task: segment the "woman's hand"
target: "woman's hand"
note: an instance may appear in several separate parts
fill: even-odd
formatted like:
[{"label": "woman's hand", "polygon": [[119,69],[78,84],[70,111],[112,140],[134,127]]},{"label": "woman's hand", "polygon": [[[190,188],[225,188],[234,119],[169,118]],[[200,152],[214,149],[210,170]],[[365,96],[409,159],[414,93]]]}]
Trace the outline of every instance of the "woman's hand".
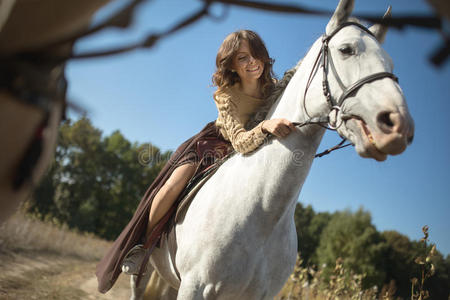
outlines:
[{"label": "woman's hand", "polygon": [[280,119],[272,119],[263,121],[262,128],[263,132],[270,133],[280,138],[284,137],[288,135],[293,131],[296,129],[293,123],[286,119],[282,118]]}]

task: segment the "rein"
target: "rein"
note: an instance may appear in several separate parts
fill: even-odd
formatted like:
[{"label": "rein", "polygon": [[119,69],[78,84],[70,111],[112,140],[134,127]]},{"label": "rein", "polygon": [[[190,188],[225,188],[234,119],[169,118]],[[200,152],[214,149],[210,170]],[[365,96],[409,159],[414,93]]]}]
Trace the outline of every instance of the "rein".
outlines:
[{"label": "rein", "polygon": [[[365,84],[381,79],[390,78],[397,82],[398,82],[398,77],[389,72],[379,72],[366,76],[347,87],[344,86],[334,67],[332,69],[337,80],[343,91],[342,95],[336,100],[331,94],[328,80],[329,66],[333,64],[332,57],[328,45],[330,40],[343,28],[349,26],[356,26],[376,38],[372,32],[364,26],[355,22],[345,22],[340,25],[328,35],[324,34],[322,38],[322,46],[317,56],[307,82],[303,99],[303,104],[304,110],[309,118],[303,122],[294,122],[293,124],[298,127],[315,124],[324,127],[325,129],[337,131],[337,128],[341,125],[331,124],[330,121],[329,115],[332,111],[336,111],[336,115],[339,111],[343,112],[342,105],[347,98],[354,94]],[[323,71],[323,77],[322,82],[323,94],[326,100],[330,110],[328,115],[319,117],[310,117],[306,108],[306,98],[307,92],[319,68],[320,66]],[[341,136],[342,140],[339,144],[322,152],[315,155],[315,157],[321,157],[339,149],[352,145],[351,143],[345,144],[344,146],[345,138]]]}]

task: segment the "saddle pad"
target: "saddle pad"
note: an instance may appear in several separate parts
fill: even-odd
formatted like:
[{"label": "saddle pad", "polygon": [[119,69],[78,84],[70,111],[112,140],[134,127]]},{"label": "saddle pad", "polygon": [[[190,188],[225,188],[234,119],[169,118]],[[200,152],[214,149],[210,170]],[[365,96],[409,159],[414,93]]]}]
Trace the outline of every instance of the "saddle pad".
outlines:
[{"label": "saddle pad", "polygon": [[178,223],[183,219],[186,212],[192,200],[200,189],[217,170],[219,166],[215,165],[211,167],[211,169],[207,171],[205,175],[201,178],[198,181],[193,187],[189,189],[189,191],[186,195],[182,197],[177,207],[176,214],[175,212],[174,224]]}]

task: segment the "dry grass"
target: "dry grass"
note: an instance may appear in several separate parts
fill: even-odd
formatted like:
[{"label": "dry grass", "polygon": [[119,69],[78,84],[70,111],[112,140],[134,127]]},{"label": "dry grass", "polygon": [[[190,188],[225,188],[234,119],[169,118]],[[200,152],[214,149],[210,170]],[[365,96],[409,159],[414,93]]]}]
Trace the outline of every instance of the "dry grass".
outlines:
[{"label": "dry grass", "polygon": [[[0,277],[0,299],[113,299],[118,295],[124,295],[123,290],[128,291],[128,284],[123,277],[116,296],[105,298],[96,292],[94,287],[88,291],[80,286],[86,285],[88,279],[93,276],[95,262],[103,256],[105,250],[109,247],[110,243],[88,234],[77,233],[64,227],[60,227],[31,218],[19,212],[14,215],[0,226],[0,266],[5,272]],[[325,279],[321,269],[303,268],[300,256],[293,273],[275,300],[294,300],[298,299],[321,300],[332,300],[347,299],[370,300],[374,299],[387,300],[396,300],[394,283],[384,286],[379,292],[376,288],[363,290],[362,285],[363,275],[355,274],[344,268],[340,259],[336,261],[334,273],[329,279]],[[429,298],[429,293],[424,288],[424,281],[434,275],[434,266],[430,261],[436,250],[434,245],[428,253],[416,259],[416,263],[422,266],[421,278],[412,280],[411,300],[423,300]],[[427,247],[428,235],[428,227],[423,227],[424,237],[421,241]]]},{"label": "dry grass", "polygon": [[[365,275],[356,274],[344,268],[341,257],[337,259],[334,272],[329,279],[325,279],[322,275],[323,269],[318,269],[302,267],[302,259],[298,256],[294,271],[275,300],[297,300],[301,299],[316,300],[338,300],[342,299],[361,300],[392,300],[401,299],[395,296],[396,290],[394,280],[386,285],[378,293],[378,288],[366,289],[362,289],[362,281]],[[435,267],[432,262],[432,257],[436,255],[436,245],[434,245],[423,255],[416,258],[415,263],[421,266],[421,274],[420,278],[411,278],[411,300],[421,300],[430,299],[430,292],[424,288],[425,281],[435,274]],[[424,226],[422,229],[424,236],[420,241],[423,245],[424,249],[428,249],[428,226]]]},{"label": "dry grass", "polygon": [[[88,264],[72,260],[66,260],[63,262],[61,261],[57,264],[53,264],[45,268],[30,268],[29,270],[16,274],[6,276],[0,275],[0,299],[66,299],[70,300],[83,299],[88,299],[88,294],[84,291],[76,286],[72,286],[67,284],[76,280],[81,284],[82,281],[72,275],[81,271],[80,268],[85,268]],[[85,272],[85,276],[90,276]]]},{"label": "dry grass", "polygon": [[[280,293],[275,299],[278,300],[297,300],[301,299],[320,300],[332,300],[346,299],[359,300],[368,300],[377,299],[377,289],[362,289],[362,283],[363,275],[355,274],[343,267],[341,258],[337,259],[334,273],[327,281],[322,275],[323,269],[316,270],[312,268],[306,268],[302,267],[302,259],[298,257],[294,271]],[[384,297],[379,298],[385,300],[394,300],[393,296],[387,292]]]},{"label": "dry grass", "polygon": [[[421,274],[420,279],[416,278],[411,279],[412,284],[411,289],[411,300],[422,300],[430,298],[429,291],[424,288],[425,281],[431,277],[435,274],[435,267],[432,261],[432,257],[436,255],[436,245],[433,245],[429,251],[422,256],[420,256],[415,259],[415,263],[419,265],[421,270]],[[428,245],[429,239],[428,241],[429,233],[428,234],[429,227],[425,225],[422,229],[424,236],[420,241],[423,245],[426,250]]]},{"label": "dry grass", "polygon": [[95,275],[95,265],[109,247],[111,243],[87,234],[79,233],[69,230],[65,227],[58,226],[31,218],[19,212],[13,216],[0,226],[0,280],[0,299],[35,299],[42,300],[52,299],[56,300],[65,299],[71,300],[84,299],[126,299],[130,297],[128,276],[121,276],[112,290],[106,295],[100,294],[97,290],[97,281]]},{"label": "dry grass", "polygon": [[95,237],[89,234],[82,234],[71,231],[64,227],[60,227],[34,219],[18,212],[0,226],[0,250],[4,252],[7,251],[43,251],[57,253],[62,255],[75,256],[90,260],[96,260],[102,257],[105,249],[109,247],[110,243]]}]

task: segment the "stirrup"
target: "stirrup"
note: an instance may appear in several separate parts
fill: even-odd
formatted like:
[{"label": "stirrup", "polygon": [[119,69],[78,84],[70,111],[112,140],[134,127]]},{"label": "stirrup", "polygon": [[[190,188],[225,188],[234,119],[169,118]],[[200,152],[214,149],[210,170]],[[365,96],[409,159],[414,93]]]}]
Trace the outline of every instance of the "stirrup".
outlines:
[{"label": "stirrup", "polygon": [[[138,244],[129,250],[129,251],[125,256],[122,262],[122,267],[121,265],[122,272],[123,272],[128,275],[138,275],[141,266],[145,257],[146,251],[147,249],[144,248],[142,244]],[[146,266],[144,272],[145,273],[146,271]]]}]

